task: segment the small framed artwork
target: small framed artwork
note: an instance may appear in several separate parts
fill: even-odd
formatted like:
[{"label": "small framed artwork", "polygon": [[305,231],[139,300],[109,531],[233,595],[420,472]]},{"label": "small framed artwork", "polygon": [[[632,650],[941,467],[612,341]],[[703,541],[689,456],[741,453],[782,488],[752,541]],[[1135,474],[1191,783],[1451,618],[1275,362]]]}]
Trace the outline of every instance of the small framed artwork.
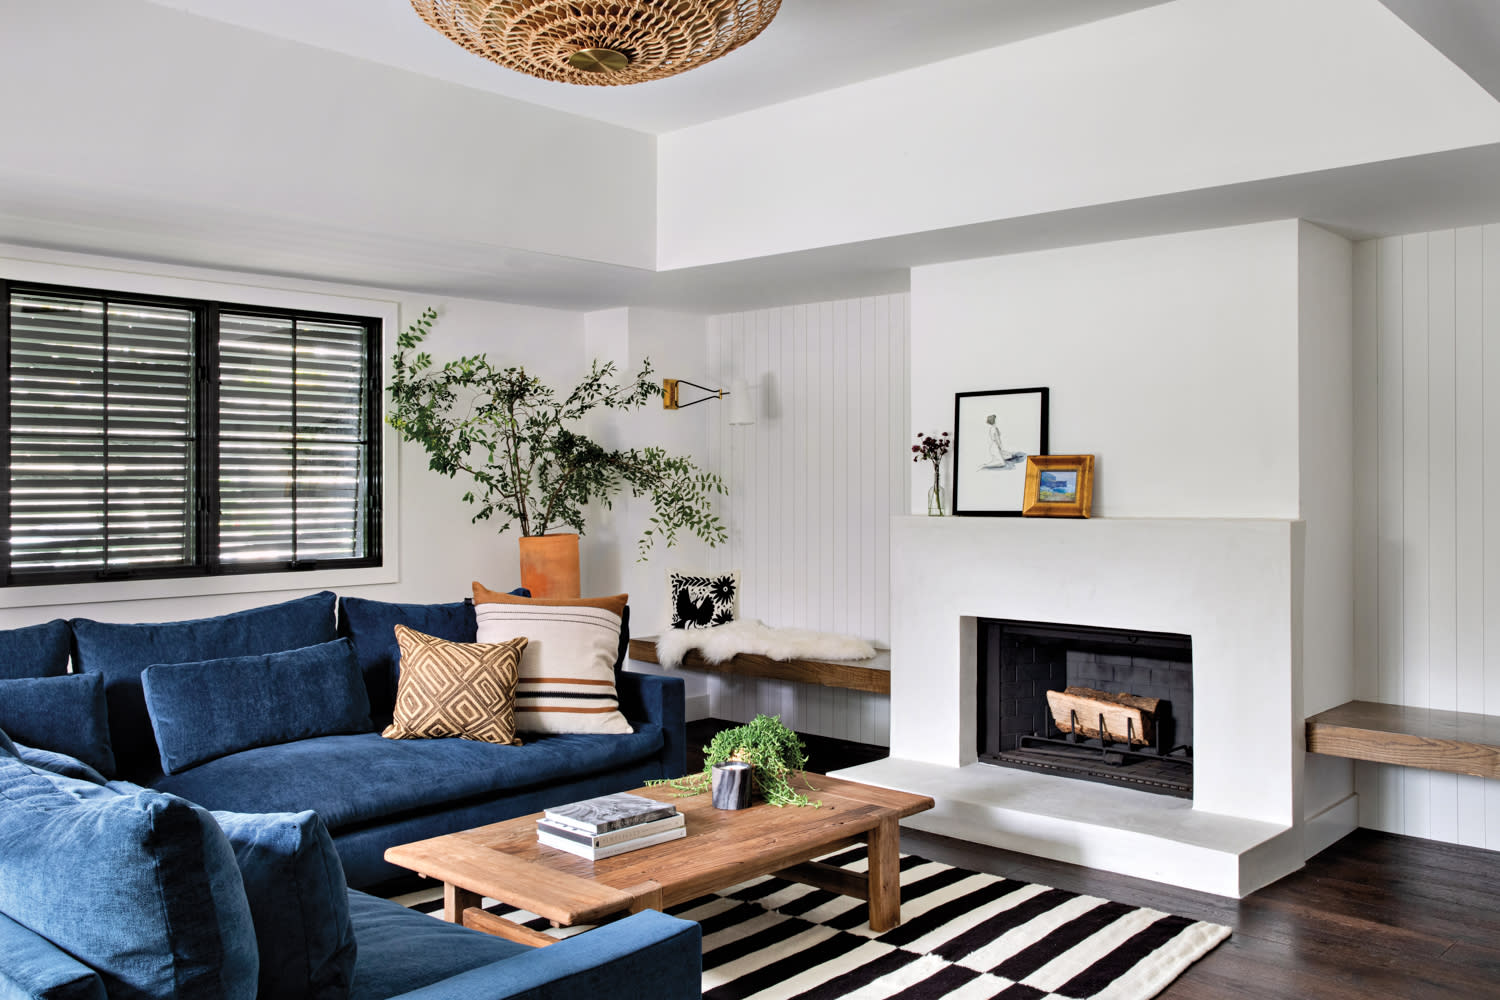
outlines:
[{"label": "small framed artwork", "polygon": [[955,399],[953,484],[953,510],[956,515],[1019,516],[1023,513],[1027,459],[1048,452],[1048,388],[1031,388],[957,393]]},{"label": "small framed artwork", "polygon": [[1089,517],[1092,503],[1094,455],[1054,455],[1029,457],[1027,464],[1023,515],[1030,517]]}]

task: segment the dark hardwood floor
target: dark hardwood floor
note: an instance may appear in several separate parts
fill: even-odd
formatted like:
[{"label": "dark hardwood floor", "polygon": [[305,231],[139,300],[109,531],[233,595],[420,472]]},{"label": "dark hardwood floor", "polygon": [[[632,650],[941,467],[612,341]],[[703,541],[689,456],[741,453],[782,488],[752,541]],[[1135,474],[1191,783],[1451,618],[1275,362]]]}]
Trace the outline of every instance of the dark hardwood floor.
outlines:
[{"label": "dark hardwood floor", "polygon": [[[1234,900],[913,831],[903,832],[902,849],[934,860],[1230,925],[1235,933],[1159,995],[1166,1000],[1367,1000],[1371,998],[1500,998],[1500,853],[1360,829],[1309,861],[1302,870],[1242,900]],[[811,769],[833,770],[886,755],[883,748],[808,737]],[[689,724],[690,767],[702,767],[700,747],[720,728],[732,725],[720,719]]]}]

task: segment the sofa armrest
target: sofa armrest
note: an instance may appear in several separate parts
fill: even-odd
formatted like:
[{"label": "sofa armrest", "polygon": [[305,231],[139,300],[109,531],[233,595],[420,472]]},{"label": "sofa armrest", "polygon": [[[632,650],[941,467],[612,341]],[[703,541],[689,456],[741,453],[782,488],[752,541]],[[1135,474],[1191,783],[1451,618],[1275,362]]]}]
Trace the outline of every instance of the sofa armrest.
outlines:
[{"label": "sofa armrest", "polygon": [[534,949],[402,995],[391,1000],[576,1000],[580,997],[608,997],[622,994],[621,986],[629,984],[623,995],[666,1000],[701,1000],[701,929],[698,924],[648,910],[568,938],[551,946]]},{"label": "sofa armrest", "polygon": [[617,690],[621,709],[626,718],[656,723],[662,728],[663,745],[660,757],[664,778],[679,778],[686,772],[685,685],[683,678],[631,672],[626,671],[617,675]]},{"label": "sofa armrest", "polygon": [[46,939],[0,914],[0,1000],[105,1000],[106,995],[102,981],[95,972],[58,948]]}]

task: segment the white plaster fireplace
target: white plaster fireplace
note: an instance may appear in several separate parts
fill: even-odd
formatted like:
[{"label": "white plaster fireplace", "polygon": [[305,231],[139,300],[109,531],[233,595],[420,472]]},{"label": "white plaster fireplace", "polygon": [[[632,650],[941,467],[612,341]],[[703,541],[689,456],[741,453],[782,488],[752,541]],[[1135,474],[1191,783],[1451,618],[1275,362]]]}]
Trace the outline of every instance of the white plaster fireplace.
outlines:
[{"label": "white plaster fireplace", "polygon": [[[937,807],[908,821],[914,828],[1230,896],[1242,896],[1302,865],[1302,524],[1296,521],[1248,519],[1109,519],[1071,520],[901,517],[892,520],[892,677],[890,758],[839,773],[858,780],[933,795]],[[1187,800],[978,763],[975,743],[976,619],[999,618],[1188,634],[1193,641],[1194,799]]]}]

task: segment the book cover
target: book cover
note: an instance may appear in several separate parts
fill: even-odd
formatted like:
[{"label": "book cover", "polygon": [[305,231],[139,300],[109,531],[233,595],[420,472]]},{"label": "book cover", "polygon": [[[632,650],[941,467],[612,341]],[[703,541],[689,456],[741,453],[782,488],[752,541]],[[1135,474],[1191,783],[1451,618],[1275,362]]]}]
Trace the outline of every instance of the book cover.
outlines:
[{"label": "book cover", "polygon": [[592,861],[602,860],[617,855],[686,837],[686,827],[680,827],[650,836],[638,838],[605,847],[590,847],[554,835],[543,830],[538,830],[538,842],[543,845],[567,852]]},{"label": "book cover", "polygon": [[589,834],[599,834],[668,817],[678,812],[674,804],[659,802],[629,793],[616,793],[546,809],[543,813],[547,819]]},{"label": "book cover", "polygon": [[685,827],[685,817],[679,813],[665,818],[595,835],[582,832],[568,826],[562,825],[543,819],[538,821],[538,832],[546,832],[589,847],[605,847],[675,829]]}]

